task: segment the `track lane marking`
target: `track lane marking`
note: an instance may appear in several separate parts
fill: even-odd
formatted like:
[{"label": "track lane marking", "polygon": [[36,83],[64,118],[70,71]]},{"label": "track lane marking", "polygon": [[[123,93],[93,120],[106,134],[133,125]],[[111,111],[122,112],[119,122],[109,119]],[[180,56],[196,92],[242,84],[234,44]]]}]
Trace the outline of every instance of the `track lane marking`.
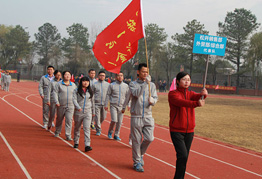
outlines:
[{"label": "track lane marking", "polygon": [[0,135],[3,140],[11,153],[17,162],[24,173],[28,179],[32,179],[32,178],[28,172],[25,167],[22,163],[21,161],[12,148],[4,136],[0,130]]},{"label": "track lane marking", "polygon": [[[118,179],[122,179],[114,173],[112,172],[101,164],[99,163],[95,160],[89,156],[78,149],[75,150],[77,151],[83,155],[87,158],[94,162],[95,163],[103,169],[108,173],[114,177]],[[4,99],[7,95],[2,98],[0,99],[2,100],[15,109],[28,118],[33,122],[40,126],[42,126],[42,125],[26,114],[22,111],[17,108]],[[57,137],[67,144],[73,148],[73,145],[72,145],[68,142],[62,138],[61,137]],[[51,130],[50,133],[54,134]]]},{"label": "track lane marking", "polygon": [[[208,158],[219,162],[230,166],[241,170],[252,174],[257,175],[257,176],[262,177],[262,175],[256,173],[251,171],[235,165],[224,161],[218,159],[207,155],[201,153],[193,150],[189,150],[191,151],[192,151],[192,152],[197,154]],[[169,144],[173,145],[172,143],[162,139],[161,139],[157,137],[153,137],[156,139]],[[28,102],[32,102],[30,103],[34,104],[39,107],[43,107],[39,105],[28,100]],[[120,126],[122,127],[130,130],[130,128],[124,126]],[[110,123],[110,121],[106,120],[105,121]],[[19,96],[21,98],[25,100],[26,99]],[[17,94],[16,96],[18,96]]]}]

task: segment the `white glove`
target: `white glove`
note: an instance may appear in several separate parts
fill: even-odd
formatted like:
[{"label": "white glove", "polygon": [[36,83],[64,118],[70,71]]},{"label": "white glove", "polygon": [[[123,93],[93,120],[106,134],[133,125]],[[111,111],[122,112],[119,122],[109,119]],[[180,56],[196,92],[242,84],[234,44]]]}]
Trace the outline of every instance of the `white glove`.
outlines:
[{"label": "white glove", "polygon": [[151,76],[149,74],[146,78],[146,83],[150,83],[151,81]]},{"label": "white glove", "polygon": [[152,104],[154,103],[154,98],[152,97],[149,98],[149,103]]}]

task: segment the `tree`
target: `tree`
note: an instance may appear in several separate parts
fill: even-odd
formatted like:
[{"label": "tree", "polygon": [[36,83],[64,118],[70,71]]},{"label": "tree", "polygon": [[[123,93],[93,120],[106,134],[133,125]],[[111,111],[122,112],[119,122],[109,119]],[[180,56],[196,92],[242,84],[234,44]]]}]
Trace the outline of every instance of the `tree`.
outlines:
[{"label": "tree", "polygon": [[[77,23],[67,28],[67,31],[69,35],[69,38],[63,38],[63,48],[62,48],[65,53],[65,55],[69,60],[68,64],[72,73],[75,74],[82,70],[82,71],[86,71],[87,66],[88,62],[88,54],[90,50],[90,46],[88,44],[89,37],[88,28],[85,27],[81,24]],[[82,69],[79,68],[82,67]]]},{"label": "tree", "polygon": [[171,75],[171,72],[178,63],[178,61],[176,61],[176,56],[175,52],[176,52],[174,44],[170,42],[169,42],[163,46],[163,50],[161,55],[160,66],[162,70],[165,74],[167,83],[167,87],[168,89],[172,79],[170,79]]},{"label": "tree", "polygon": [[49,23],[46,23],[42,25],[44,26],[39,27],[39,32],[35,34],[35,38],[36,40],[34,44],[35,44],[35,48],[37,53],[40,57],[42,57],[39,63],[43,65],[44,71],[45,73],[45,70],[48,65],[51,58],[54,54],[54,47],[58,45],[61,38],[61,36],[59,32],[58,34],[58,30],[56,27]]},{"label": "tree", "polygon": [[258,73],[259,70],[258,70],[262,61],[262,32],[257,32],[259,33],[256,33],[251,37],[248,52],[248,62],[252,72],[252,76],[258,76],[258,74],[255,74],[257,72]]},{"label": "tree", "polygon": [[8,60],[9,55],[7,50],[6,47],[7,45],[6,40],[6,36],[10,31],[13,27],[11,26],[0,25],[0,62],[1,66],[5,68],[6,64]]},{"label": "tree", "polygon": [[193,66],[194,56],[199,57],[201,57],[201,55],[194,55],[192,51],[193,51],[194,37],[196,33],[203,34],[208,34],[209,32],[205,30],[204,24],[202,24],[195,19],[190,22],[189,21],[185,27],[183,27],[184,31],[184,33],[183,34],[179,34],[177,33],[171,37],[175,42],[176,46],[178,46],[180,47],[179,51],[181,52],[181,56],[185,57],[185,64],[190,70],[190,75],[192,75]]},{"label": "tree", "polygon": [[2,50],[4,64],[3,67],[6,68],[10,63],[14,64],[14,67],[16,70],[17,66],[17,62],[24,58],[30,51],[31,43],[30,45],[29,38],[30,38],[29,33],[25,31],[25,30],[22,26],[18,25],[17,26],[13,28],[7,33],[6,34],[4,39],[5,39],[2,45],[3,51]]},{"label": "tree", "polygon": [[236,86],[237,88],[237,92],[238,94],[239,86],[240,68],[242,63],[240,58],[245,58],[247,51],[247,41],[250,34],[259,27],[260,24],[255,21],[257,21],[256,16],[251,13],[251,11],[249,11],[243,8],[239,9],[235,9],[234,12],[228,12],[225,18],[224,22],[219,22],[218,27],[219,25],[219,30],[218,34],[222,36],[224,36],[228,38],[226,51],[226,59],[228,60],[237,66],[237,82]]}]

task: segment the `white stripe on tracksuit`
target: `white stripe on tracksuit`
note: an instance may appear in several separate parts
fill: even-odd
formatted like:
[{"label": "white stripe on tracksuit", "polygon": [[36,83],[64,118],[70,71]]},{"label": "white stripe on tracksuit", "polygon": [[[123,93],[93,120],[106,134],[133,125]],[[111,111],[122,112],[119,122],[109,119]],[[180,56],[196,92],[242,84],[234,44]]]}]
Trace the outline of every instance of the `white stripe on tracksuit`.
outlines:
[{"label": "white stripe on tracksuit", "polygon": [[64,82],[65,81],[61,81],[56,84],[56,85],[53,92],[55,103],[61,105],[57,108],[57,112],[56,129],[55,134],[60,134],[62,129],[62,123],[65,116],[65,132],[66,138],[71,138],[72,121],[73,117],[74,110],[73,97],[74,90],[76,89],[76,85],[72,82],[67,86]]},{"label": "white stripe on tracksuit", "polygon": [[156,103],[158,99],[155,84],[150,82],[151,96],[153,99],[153,104],[149,105],[149,91],[148,84],[145,82],[140,80],[136,80],[138,81],[131,82],[129,86],[130,91],[129,95],[126,99],[125,103],[124,103],[123,107],[124,109],[131,97],[131,110],[130,108],[131,116],[131,127],[132,149],[132,155],[134,164],[141,163],[141,157],[145,154],[147,149],[150,144],[154,139],[153,130],[154,132],[154,119],[152,116],[152,106]]},{"label": "white stripe on tracksuit", "polygon": [[[83,98],[78,92],[76,88],[73,95],[73,102],[75,106],[74,119],[74,142],[75,144],[79,144],[80,133],[82,122],[83,124],[85,146],[90,146],[91,141],[90,134],[90,126],[92,118],[92,114],[95,114],[94,98],[93,96],[90,100],[90,94],[87,90],[87,92],[83,94]],[[80,109],[82,109],[82,111],[77,111]]]},{"label": "white stripe on tracksuit", "polygon": [[123,82],[119,82],[118,81],[114,82],[109,85],[107,94],[105,102],[105,107],[109,106],[108,105],[108,100],[110,100],[110,105],[111,121],[108,132],[112,134],[113,134],[114,130],[114,128],[116,125],[114,137],[115,136],[119,137],[120,135],[120,130],[123,118],[122,108],[123,104],[124,103],[129,90],[129,88],[127,84]]},{"label": "white stripe on tracksuit", "polygon": [[[93,90],[93,88],[92,88],[95,82],[97,82],[97,81],[94,77],[93,80],[90,76],[89,78],[90,82],[90,86]],[[94,125],[95,117],[92,116],[91,125]]]}]

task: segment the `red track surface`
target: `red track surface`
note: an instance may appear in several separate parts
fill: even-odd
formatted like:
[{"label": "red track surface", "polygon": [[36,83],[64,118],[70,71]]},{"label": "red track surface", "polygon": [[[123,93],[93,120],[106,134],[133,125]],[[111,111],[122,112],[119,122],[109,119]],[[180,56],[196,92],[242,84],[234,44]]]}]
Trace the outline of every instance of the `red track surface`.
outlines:
[{"label": "red track surface", "polygon": [[[175,151],[170,139],[168,128],[156,125],[155,130],[155,139],[149,148],[144,158],[145,162],[145,173],[137,173],[132,168],[132,163],[131,149],[128,144],[130,122],[130,118],[125,116],[121,132],[122,141],[118,142],[113,140],[109,140],[106,135],[109,126],[110,114],[102,125],[102,134],[99,138],[93,131],[91,137],[91,145],[94,149],[88,153],[84,153],[84,144],[83,133],[81,133],[79,151],[72,148],[73,142],[66,142],[64,139],[64,131],[62,131],[61,138],[54,138],[53,134],[41,128],[42,118],[41,100],[37,90],[38,83],[34,82],[13,82],[9,93],[0,90],[0,135],[0,174],[0,178],[88,178],[86,177],[98,178],[172,178],[175,170]],[[196,136],[193,142],[188,163],[186,178],[228,178],[232,179],[249,178],[262,178],[262,154],[203,138]]]}]

